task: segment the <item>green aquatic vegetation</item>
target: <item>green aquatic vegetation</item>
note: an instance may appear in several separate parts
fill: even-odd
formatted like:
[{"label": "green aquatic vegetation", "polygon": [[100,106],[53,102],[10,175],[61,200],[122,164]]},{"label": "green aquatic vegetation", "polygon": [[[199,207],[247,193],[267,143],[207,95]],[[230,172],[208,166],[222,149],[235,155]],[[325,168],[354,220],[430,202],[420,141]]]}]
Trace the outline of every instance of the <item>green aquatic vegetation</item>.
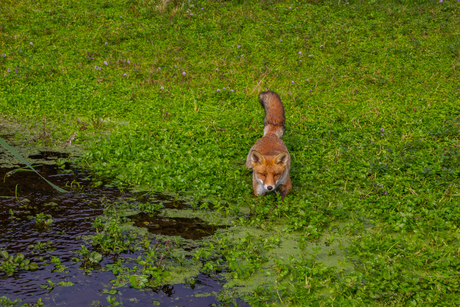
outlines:
[{"label": "green aquatic vegetation", "polygon": [[123,226],[128,220],[119,209],[120,204],[115,203],[107,206],[104,216],[97,217],[94,219],[93,226],[96,232],[90,239],[92,245],[104,252],[109,252],[120,253],[129,250],[137,250],[137,235],[131,233],[126,229]]},{"label": "green aquatic vegetation", "polygon": [[53,290],[56,286],[60,286],[69,287],[73,286],[73,283],[68,281],[61,281],[57,283],[54,282],[50,280],[46,280],[47,283],[43,285],[41,285],[41,288],[45,289],[49,291]]},{"label": "green aquatic vegetation", "polygon": [[27,247],[31,250],[32,250],[32,254],[39,254],[47,250],[50,251],[57,249],[53,247],[52,246],[53,241],[49,240],[45,242],[39,241],[35,244],[32,244]]},{"label": "green aquatic vegetation", "polygon": [[[30,303],[26,303],[19,305],[22,301],[21,299],[17,299],[11,300],[6,297],[7,296],[3,296],[1,297],[0,298],[0,306],[25,306],[31,306],[31,304]],[[40,297],[34,304],[36,306],[43,306],[44,304],[41,299]]]},{"label": "green aquatic vegetation", "polygon": [[99,253],[95,251],[89,251],[85,245],[81,245],[81,249],[76,252],[84,259],[74,258],[74,261],[83,261],[83,264],[86,271],[88,265],[89,266],[90,266],[98,264],[102,259],[103,258],[102,254]]},{"label": "green aquatic vegetation", "polygon": [[23,254],[19,253],[15,255],[11,255],[6,251],[2,250],[4,251],[0,251],[0,255],[2,258],[0,264],[0,271],[4,272],[9,276],[13,275],[16,272],[21,269],[28,270],[34,270],[38,269],[38,265],[34,262],[30,262],[27,258],[26,260]]},{"label": "green aquatic vegetation", "polygon": [[49,228],[54,221],[51,215],[49,214],[42,213],[38,213],[34,216],[27,216],[31,219],[34,220],[35,224],[38,228]]},{"label": "green aquatic vegetation", "polygon": [[231,274],[233,279],[245,279],[252,275],[257,270],[261,267],[261,265],[268,261],[267,254],[263,253],[272,246],[266,239],[259,237],[255,237],[249,234],[247,236],[242,238],[236,242],[232,242],[227,239],[220,240],[219,244],[224,244],[226,245],[224,249],[223,256],[228,266],[232,272]]},{"label": "green aquatic vegetation", "polygon": [[112,296],[108,296],[106,299],[109,304],[111,304],[108,306],[117,306],[121,304],[118,302],[116,302],[116,296],[110,297]]},{"label": "green aquatic vegetation", "polygon": [[102,223],[102,218],[96,218],[94,222],[94,226],[96,230],[96,234],[92,236],[91,241],[92,245],[99,248],[105,252],[111,251],[112,252],[122,252],[129,249],[129,244],[130,238],[120,227],[120,219],[109,219]]},{"label": "green aquatic vegetation", "polygon": [[10,214],[9,219],[14,219],[19,220],[21,219],[15,216],[15,212],[11,209],[10,208],[8,213]]},{"label": "green aquatic vegetation", "polygon": [[48,202],[50,203],[45,203],[44,206],[54,208],[52,209],[56,209],[59,205],[57,203],[53,202]]},{"label": "green aquatic vegetation", "polygon": [[114,274],[115,278],[115,279],[111,280],[112,286],[116,288],[124,286],[127,284],[130,284],[131,279],[130,281],[131,276],[140,276],[135,274],[139,271],[135,268],[131,268],[122,264],[125,262],[121,259],[118,259],[117,263],[111,264],[107,264],[104,270],[106,270],[110,271]]},{"label": "green aquatic vegetation", "polygon": [[55,265],[54,272],[63,272],[67,273],[70,271],[66,270],[68,268],[65,265],[61,264],[61,259],[55,256],[52,256],[50,260],[51,263]]},{"label": "green aquatic vegetation", "polygon": [[159,243],[154,246],[150,246],[146,248],[146,252],[135,260],[135,262],[144,267],[140,270],[142,274],[138,275],[131,275],[130,280],[131,286],[137,288],[143,288],[146,286],[153,286],[160,285],[163,281],[165,277],[169,276],[169,272],[167,269],[166,260],[170,257],[171,251],[172,246],[170,241],[167,241],[164,245]]},{"label": "green aquatic vegetation", "polygon": [[146,202],[148,203],[140,203],[137,210],[149,213],[153,213],[156,212],[164,207],[163,203],[152,203]]},{"label": "green aquatic vegetation", "polygon": [[261,286],[256,289],[253,295],[246,296],[246,298],[251,304],[251,306],[259,306],[276,301],[290,305],[316,305],[321,304],[329,293],[327,293],[337,280],[336,269],[332,267],[325,266],[312,257],[308,259],[300,260],[289,259],[289,261],[277,261],[274,268],[276,272],[276,283],[274,286],[264,287]]}]

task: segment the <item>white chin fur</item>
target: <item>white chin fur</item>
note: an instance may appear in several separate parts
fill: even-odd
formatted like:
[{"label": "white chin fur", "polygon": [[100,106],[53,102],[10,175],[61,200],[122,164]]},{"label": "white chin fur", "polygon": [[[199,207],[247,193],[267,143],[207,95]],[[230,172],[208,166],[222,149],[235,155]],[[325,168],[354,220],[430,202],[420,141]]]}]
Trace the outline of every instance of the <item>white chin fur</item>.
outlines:
[{"label": "white chin fur", "polygon": [[264,189],[264,186],[260,184],[258,184],[257,187],[257,194],[259,195],[263,195],[269,190]]},{"label": "white chin fur", "polygon": [[267,193],[275,191],[275,188],[271,190],[268,190],[266,185],[260,184],[260,182],[257,186],[257,194],[259,195],[263,195]]}]

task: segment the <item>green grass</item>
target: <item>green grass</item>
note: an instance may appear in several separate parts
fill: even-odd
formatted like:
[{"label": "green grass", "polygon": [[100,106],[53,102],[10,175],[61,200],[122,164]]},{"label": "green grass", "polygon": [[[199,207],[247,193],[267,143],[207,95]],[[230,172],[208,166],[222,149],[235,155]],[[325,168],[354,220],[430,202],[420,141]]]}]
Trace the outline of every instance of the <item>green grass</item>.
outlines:
[{"label": "green grass", "polygon": [[[40,128],[46,114],[53,144],[59,146],[77,130],[75,142],[88,148],[80,163],[98,176],[112,178],[115,184],[170,192],[211,200],[221,212],[236,216],[245,206],[252,209],[251,219],[241,218],[241,223],[270,229],[272,222],[284,221],[284,231],[300,231],[311,242],[335,233],[354,237],[346,253],[355,270],[346,274],[307,257],[279,263],[278,288],[261,288],[250,299],[253,305],[269,302],[294,305],[309,301],[314,305],[335,302],[342,305],[366,304],[375,305],[450,305],[460,299],[459,245],[460,87],[458,82],[460,67],[460,3],[454,0],[436,1],[305,1],[290,2],[272,1],[179,1],[166,3],[164,11],[160,1],[5,1],[0,10],[0,115],[11,120],[22,120],[32,129]],[[263,132],[263,111],[257,101],[257,93],[267,89],[279,92],[286,109],[287,125],[284,139],[293,159],[292,170],[293,192],[269,216],[268,212],[277,202],[273,195],[256,201],[252,195],[251,176],[244,163],[248,151]]]}]

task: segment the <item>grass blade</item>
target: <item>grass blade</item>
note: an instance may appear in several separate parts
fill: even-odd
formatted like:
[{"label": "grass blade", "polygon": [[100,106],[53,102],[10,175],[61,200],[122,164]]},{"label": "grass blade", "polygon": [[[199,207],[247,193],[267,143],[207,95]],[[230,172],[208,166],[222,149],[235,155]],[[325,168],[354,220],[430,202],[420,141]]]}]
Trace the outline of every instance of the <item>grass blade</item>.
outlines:
[{"label": "grass blade", "polygon": [[57,186],[50,182],[46,179],[33,168],[25,159],[10,146],[0,137],[0,144],[7,150],[11,153],[22,162],[26,164],[27,166],[35,172],[50,185],[55,189],[60,192],[62,193],[66,193],[69,192]]}]

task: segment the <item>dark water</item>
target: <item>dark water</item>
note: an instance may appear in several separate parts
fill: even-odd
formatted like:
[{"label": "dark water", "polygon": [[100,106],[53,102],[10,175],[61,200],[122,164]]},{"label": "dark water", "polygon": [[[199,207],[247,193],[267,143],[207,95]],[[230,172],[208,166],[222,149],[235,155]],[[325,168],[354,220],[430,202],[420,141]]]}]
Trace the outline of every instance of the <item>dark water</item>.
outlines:
[{"label": "dark water", "polygon": [[32,155],[29,156],[30,159],[37,159],[50,160],[54,160],[60,158],[68,158],[70,154],[66,153],[57,152],[47,151],[43,151],[38,154]]},{"label": "dark water", "polygon": [[152,214],[143,212],[130,217],[136,227],[146,227],[150,233],[174,236],[180,236],[187,239],[197,240],[213,234],[217,230],[218,226],[210,225],[197,218],[178,218],[180,217],[172,218],[159,218]]},{"label": "dark water", "polygon": [[[12,173],[13,169],[0,169],[0,250],[5,250],[10,254],[22,253],[28,259],[39,264],[39,269],[35,271],[20,270],[11,277],[0,271],[0,296],[6,296],[12,300],[18,298],[26,302],[35,302],[39,297],[47,305],[89,306],[108,305],[106,298],[109,294],[103,293],[104,289],[111,289],[109,281],[116,278],[111,272],[105,272],[95,269],[88,276],[79,267],[82,263],[74,263],[71,259],[79,256],[72,251],[79,250],[83,242],[79,237],[94,234],[92,220],[103,213],[103,202],[132,202],[143,201],[140,197],[121,191],[116,188],[107,186],[94,187],[88,175],[75,169],[70,172],[60,170],[55,166],[44,165],[36,167],[40,174],[53,183],[69,191],[69,193],[59,193],[33,172],[20,171]],[[158,301],[163,306],[209,306],[213,304],[221,305],[213,296],[203,297],[194,297],[199,293],[207,293],[222,290],[222,285],[218,279],[199,274],[193,286],[186,284],[166,286],[156,289],[146,289],[140,290],[127,287],[118,288],[117,302],[122,302],[122,306],[152,306],[152,301]],[[147,227],[152,233],[179,235],[185,238],[196,239],[213,234],[216,228],[207,225],[198,219],[155,217],[144,212],[132,217],[136,225]],[[27,216],[34,216],[38,213],[51,214],[54,221],[51,228],[37,228],[35,222]],[[157,195],[157,199],[149,202],[162,202],[164,206],[178,209],[187,207],[187,205],[164,195]],[[46,284],[47,279],[57,283],[61,281],[70,281],[75,284],[70,287],[57,286],[51,290],[42,289],[40,285]],[[29,245],[52,240],[51,248],[36,254]],[[56,267],[50,263],[51,256],[59,257],[62,264],[66,266],[68,273],[52,271]],[[116,260],[114,256],[105,256],[100,263],[101,267]],[[48,152],[35,158],[54,158],[53,154]],[[137,253],[125,256],[137,257]]]}]

